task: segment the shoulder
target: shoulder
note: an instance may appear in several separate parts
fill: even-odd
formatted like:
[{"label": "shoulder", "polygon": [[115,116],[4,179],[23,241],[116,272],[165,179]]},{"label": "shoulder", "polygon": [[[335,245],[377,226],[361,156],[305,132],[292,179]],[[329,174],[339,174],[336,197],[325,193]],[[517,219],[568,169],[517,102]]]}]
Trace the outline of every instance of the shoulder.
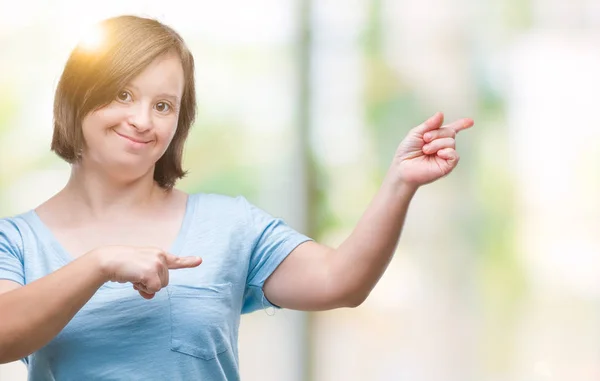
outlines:
[{"label": "shoulder", "polygon": [[29,212],[12,216],[0,218],[0,234],[7,236],[20,236],[26,231],[30,230],[29,215],[34,212],[32,211]]},{"label": "shoulder", "polygon": [[0,251],[9,252],[16,254],[23,253],[26,239],[31,236],[32,230],[28,220],[28,216],[31,212],[8,217],[0,218]]},{"label": "shoulder", "polygon": [[196,208],[196,210],[206,215],[207,214],[229,215],[246,216],[248,215],[249,210],[252,206],[244,196],[240,195],[234,196],[211,193],[191,193],[189,196],[189,202],[193,204]]},{"label": "shoulder", "polygon": [[270,223],[276,218],[268,212],[255,204],[242,195],[237,195],[233,196],[220,194],[208,193],[193,193],[189,195],[189,201],[195,209],[195,213],[205,218],[226,220],[230,221],[234,220],[248,224],[255,225],[261,225],[265,223]]},{"label": "shoulder", "polygon": [[242,195],[231,196],[227,195],[206,193],[195,193],[189,195],[189,201],[194,208],[197,219],[204,220],[209,220],[213,223],[221,222],[233,226],[241,226],[253,233],[260,233],[265,227],[273,224],[283,222],[252,202]]}]

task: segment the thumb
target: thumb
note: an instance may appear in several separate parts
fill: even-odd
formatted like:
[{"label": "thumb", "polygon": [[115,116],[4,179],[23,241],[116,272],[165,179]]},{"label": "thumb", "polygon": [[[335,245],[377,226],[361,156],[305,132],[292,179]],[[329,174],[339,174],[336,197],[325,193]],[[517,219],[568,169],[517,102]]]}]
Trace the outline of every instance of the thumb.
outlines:
[{"label": "thumb", "polygon": [[202,258],[195,256],[190,256],[180,257],[170,254],[166,254],[166,262],[168,269],[192,268],[199,266],[202,262]]},{"label": "thumb", "polygon": [[446,161],[449,166],[450,171],[451,170],[457,165],[460,158],[458,154],[454,149],[450,148],[447,148],[440,150],[437,152],[437,156],[438,156]]}]

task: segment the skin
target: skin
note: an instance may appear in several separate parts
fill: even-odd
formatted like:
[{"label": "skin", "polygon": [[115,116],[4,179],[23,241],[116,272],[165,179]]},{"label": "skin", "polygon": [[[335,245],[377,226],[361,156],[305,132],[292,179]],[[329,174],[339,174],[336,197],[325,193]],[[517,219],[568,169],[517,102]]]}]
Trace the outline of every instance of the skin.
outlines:
[{"label": "skin", "polygon": [[383,183],[350,236],[336,249],[314,242],[307,242],[297,247],[267,280],[264,287],[265,295],[271,302],[284,308],[315,311],[358,306],[365,300],[383,274],[391,260],[401,233],[410,201],[420,186],[430,183],[449,174],[458,164],[459,156],[455,149],[455,138],[457,133],[474,125],[472,119],[461,119],[443,126],[443,114],[437,113],[422,124],[412,129],[398,147]]},{"label": "skin", "polygon": [[[0,363],[10,362],[33,353],[55,337],[102,285],[109,281],[129,283],[148,300],[168,284],[170,270],[200,266],[202,259],[197,257],[178,257],[166,252],[177,236],[185,211],[188,195],[176,189],[165,191],[153,181],[154,165],[167,149],[176,131],[179,108],[185,82],[180,60],[175,54],[167,54],[156,59],[124,88],[110,104],[87,115],[82,124],[85,145],[79,162],[73,165],[70,179],[62,190],[36,209],[36,213],[74,261],[47,276],[23,286],[11,281],[0,280]],[[265,282],[264,291],[270,301],[282,307],[301,310],[323,310],[361,305],[389,265],[400,235],[410,201],[419,187],[449,174],[457,165],[459,157],[455,149],[456,133],[473,126],[473,120],[465,118],[443,126],[443,114],[437,113],[422,124],[412,129],[398,147],[384,181],[351,235],[336,249],[314,242],[307,242],[297,247]]]},{"label": "skin", "polygon": [[74,258],[72,262],[47,276],[23,286],[11,281],[0,280],[0,363],[13,361],[33,353],[54,338],[103,284],[109,281],[130,282],[142,297],[149,299],[169,282],[169,270],[199,266],[202,260],[197,257],[176,257],[165,251],[175,240],[183,219],[187,198],[186,194],[177,190],[165,191],[153,181],[153,168],[172,140],[177,127],[178,109],[184,86],[184,78],[180,60],[177,56],[169,54],[158,58],[133,80],[110,104],[91,113],[84,118],[82,125],[85,143],[80,162],[73,165],[70,179],[62,191],[35,209],[38,215],[64,249]]}]

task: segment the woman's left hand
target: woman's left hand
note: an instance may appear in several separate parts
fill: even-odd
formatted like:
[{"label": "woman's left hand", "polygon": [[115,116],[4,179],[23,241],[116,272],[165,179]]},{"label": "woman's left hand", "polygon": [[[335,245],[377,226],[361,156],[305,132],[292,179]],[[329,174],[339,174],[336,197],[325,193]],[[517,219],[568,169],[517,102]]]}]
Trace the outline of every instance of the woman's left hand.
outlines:
[{"label": "woman's left hand", "polygon": [[439,112],[420,125],[412,129],[398,147],[389,173],[405,184],[416,187],[430,183],[450,173],[456,166],[460,157],[456,151],[456,144],[455,140],[457,133],[473,126],[473,120],[468,118],[460,119],[447,125],[443,125],[443,114]]}]

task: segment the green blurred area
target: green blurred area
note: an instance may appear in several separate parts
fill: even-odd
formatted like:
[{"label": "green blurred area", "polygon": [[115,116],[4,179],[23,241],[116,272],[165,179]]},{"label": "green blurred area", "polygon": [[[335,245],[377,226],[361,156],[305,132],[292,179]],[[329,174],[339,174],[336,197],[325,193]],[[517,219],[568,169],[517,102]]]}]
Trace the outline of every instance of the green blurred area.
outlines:
[{"label": "green blurred area", "polygon": [[[473,117],[476,126],[459,137],[460,164],[454,174],[427,189],[407,221],[410,226],[430,227],[437,238],[420,247],[426,232],[406,231],[406,255],[425,271],[436,292],[448,286],[448,293],[478,322],[476,342],[476,375],[501,374],[510,368],[519,334],[519,315],[531,286],[522,265],[516,230],[519,214],[515,175],[503,159],[510,154],[506,94],[495,78],[489,54],[508,45],[515,36],[531,28],[533,21],[531,1],[493,1],[467,5],[471,12],[485,17],[465,17],[463,24],[429,37],[429,45],[418,48],[392,45],[392,34],[407,30],[392,24],[386,10],[390,3],[382,0],[361,1],[361,21],[348,26],[350,17],[328,15],[354,32],[350,38],[327,30],[334,27],[301,17],[296,2],[287,2],[297,26],[288,33],[250,42],[235,34],[240,41],[218,44],[205,29],[194,34],[194,24],[185,26],[192,51],[196,53],[199,88],[199,113],[187,143],[184,159],[190,174],[179,184],[184,191],[242,195],[270,212],[294,220],[294,205],[305,206],[307,215],[298,228],[327,244],[336,245],[350,232],[383,179],[395,149],[407,131],[446,105],[457,106],[446,111],[448,118]],[[27,143],[27,134],[20,132],[39,99],[34,95],[41,91],[27,76],[33,73],[19,70],[14,77],[6,72],[17,67],[31,52],[2,57],[5,74],[0,79],[0,148]],[[46,150],[0,152],[0,216],[23,211],[13,203],[28,190],[14,185],[51,169],[69,170],[49,150],[49,138]],[[356,61],[359,95],[359,111],[353,105],[330,104],[322,100],[329,90],[343,85],[317,73],[319,66],[337,55]],[[360,126],[360,156],[337,162],[328,159],[327,150],[335,150],[352,143],[335,139],[319,130],[329,119],[322,112],[346,107]],[[435,59],[448,53],[449,68],[439,72],[461,79],[448,90],[437,91],[421,77],[404,60],[403,54],[410,54],[409,47],[418,53],[439,48],[442,52]],[[38,36],[33,49],[51,44],[50,24],[38,28],[50,37]],[[50,137],[51,120],[43,126],[31,127]],[[379,312],[363,311],[357,320],[378,316]],[[54,70],[65,57],[56,55],[51,60]],[[427,64],[435,68],[446,67],[444,60]],[[305,199],[296,199],[296,188],[301,186]],[[53,72],[45,84],[55,83],[58,73]],[[441,23],[460,12],[434,19]],[[402,35],[393,41],[409,41],[411,36]],[[9,34],[3,34],[0,44],[8,44]],[[50,69],[39,62],[42,76]],[[436,212],[427,208],[427,203],[441,208]],[[423,246],[431,250],[425,254],[416,251]],[[350,319],[341,311],[339,319]],[[13,153],[25,152],[17,158]]]}]

